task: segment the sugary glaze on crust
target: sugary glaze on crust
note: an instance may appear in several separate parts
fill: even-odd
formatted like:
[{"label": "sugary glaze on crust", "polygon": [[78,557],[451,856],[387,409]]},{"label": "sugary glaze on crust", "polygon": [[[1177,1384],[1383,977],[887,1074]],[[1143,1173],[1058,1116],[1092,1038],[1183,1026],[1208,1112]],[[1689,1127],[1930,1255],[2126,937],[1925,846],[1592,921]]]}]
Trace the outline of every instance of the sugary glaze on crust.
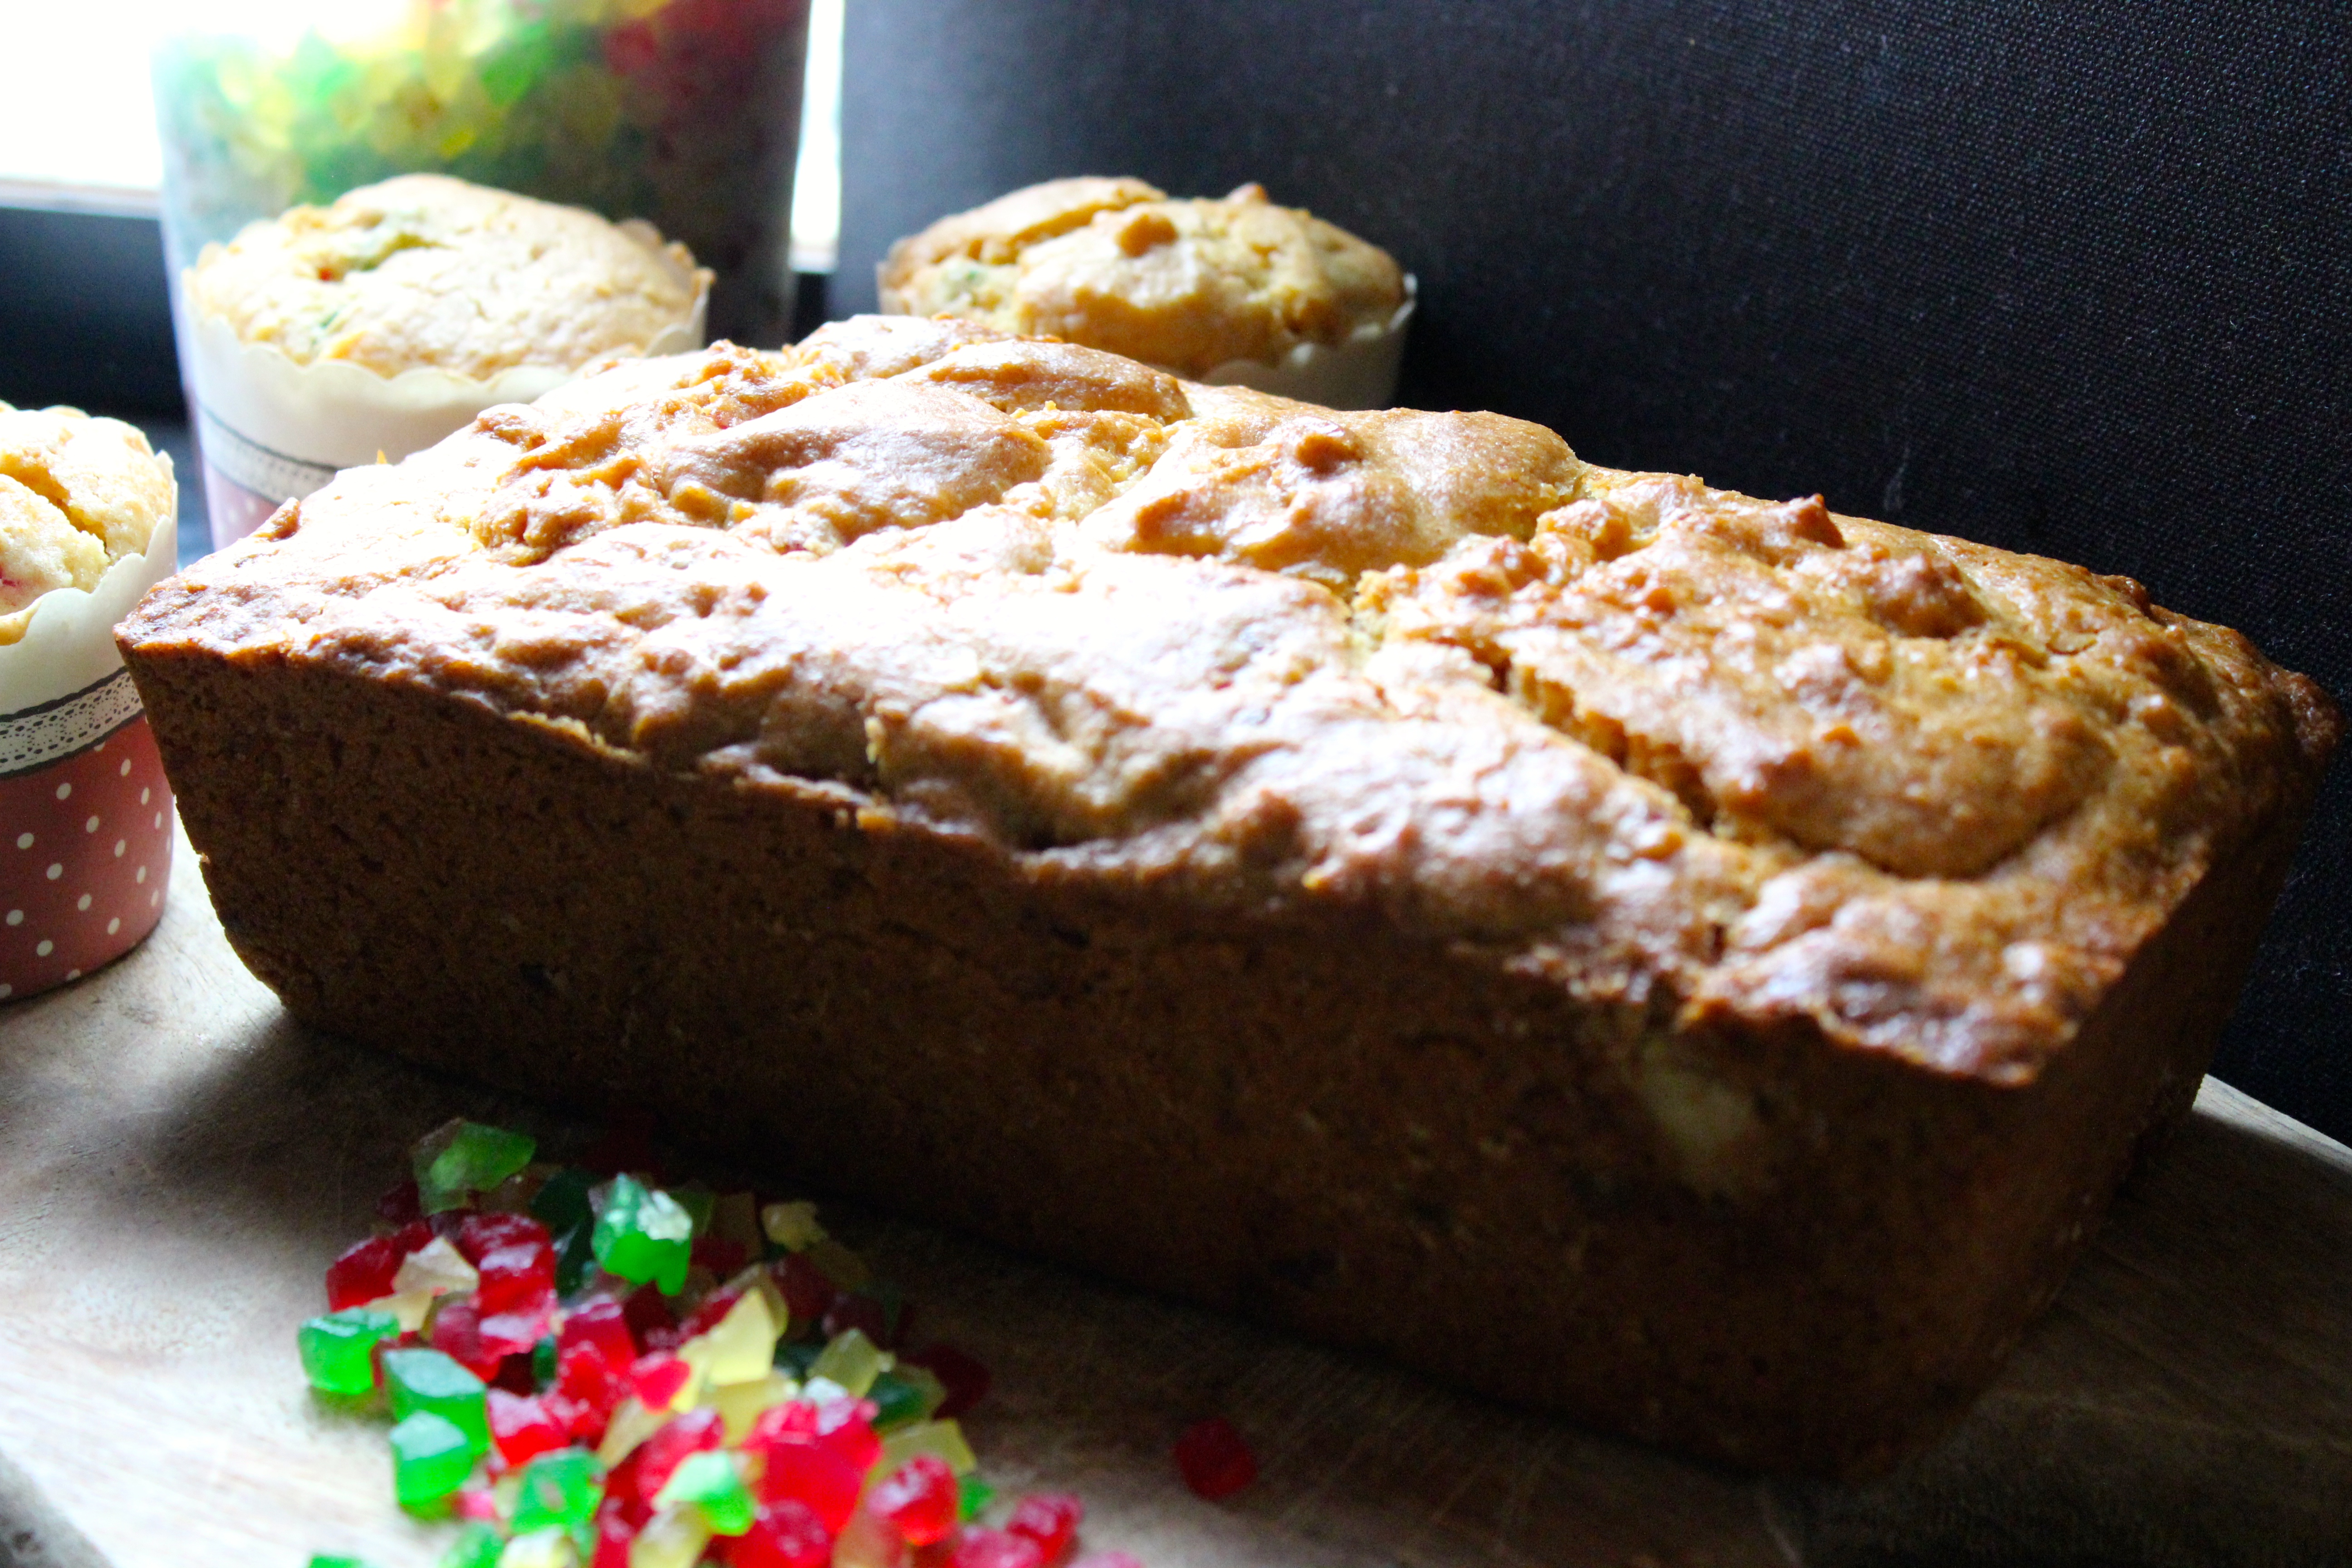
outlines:
[{"label": "sugary glaze on crust", "polygon": [[899,240],[877,270],[881,308],[889,313],[965,318],[1018,334],[1048,335],[1129,355],[1182,374],[1201,376],[1231,361],[1275,362],[1300,342],[1334,345],[1385,329],[1403,301],[1403,275],[1388,253],[1302,210],[1275,205],[1259,185],[1244,185],[1222,199],[1177,199],[1132,178],[1078,177],[1026,187]]},{"label": "sugary glaze on crust", "polygon": [[415,174],[351,191],[326,206],[301,206],[247,226],[228,244],[207,246],[189,276],[190,299],[199,310],[226,320],[243,342],[272,343],[299,364],[341,359],[389,376],[426,365],[480,378],[521,364],[572,369],[602,354],[641,352],[687,316],[708,277],[687,250],[640,222],[615,225],[585,209],[555,205],[440,175]]},{"label": "sugary glaze on crust", "polygon": [[775,354],[733,348],[621,365],[477,424],[402,465],[352,470],[254,537],[155,590],[121,631],[127,647],[310,662],[476,702],[594,750],[744,785],[816,777],[862,791],[876,818],[969,837],[1037,883],[1158,884],[1199,905],[1246,913],[1337,900],[1584,999],[1701,1024],[1811,1021],[1829,1041],[2000,1084],[2033,1079],[2213,863],[2305,789],[2335,739],[2336,714],[2313,683],[2268,664],[2241,635],[2156,609],[2137,584],[2047,560],[1713,489],[1690,478],[1594,468],[1544,428],[1488,414],[1338,413],[1236,389],[1201,387],[1087,348],[1009,340],[976,323],[866,317]]},{"label": "sugary glaze on crust", "polygon": [[73,407],[18,410],[0,402],[0,646],[19,642],[30,623],[32,605],[45,594],[62,587],[95,588],[113,561],[146,551],[155,529],[174,515],[175,489],[168,458],[155,455],[140,430],[116,420],[92,417]]}]

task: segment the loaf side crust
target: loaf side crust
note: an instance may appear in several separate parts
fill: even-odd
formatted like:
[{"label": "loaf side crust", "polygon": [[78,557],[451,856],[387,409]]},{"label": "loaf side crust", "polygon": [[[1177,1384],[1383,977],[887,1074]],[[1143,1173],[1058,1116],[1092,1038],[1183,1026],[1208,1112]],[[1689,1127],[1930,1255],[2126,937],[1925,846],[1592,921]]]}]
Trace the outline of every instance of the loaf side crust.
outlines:
[{"label": "loaf side crust", "polygon": [[1889,1464],[1954,1418],[2052,1292],[2139,1138],[2191,1095],[2336,736],[2333,708],[2232,634],[2155,609],[2135,584],[1955,541],[1581,463],[1548,431],[1486,415],[1341,414],[1176,381],[1113,357],[951,323],[863,321],[774,357],[730,349],[618,368],[390,468],[359,471],[151,595],[121,634],[231,941],[305,1021],[593,1110],[635,1106],[820,1181],[1160,1289],[1364,1345],[1493,1392],[1748,1466],[1849,1474]]}]

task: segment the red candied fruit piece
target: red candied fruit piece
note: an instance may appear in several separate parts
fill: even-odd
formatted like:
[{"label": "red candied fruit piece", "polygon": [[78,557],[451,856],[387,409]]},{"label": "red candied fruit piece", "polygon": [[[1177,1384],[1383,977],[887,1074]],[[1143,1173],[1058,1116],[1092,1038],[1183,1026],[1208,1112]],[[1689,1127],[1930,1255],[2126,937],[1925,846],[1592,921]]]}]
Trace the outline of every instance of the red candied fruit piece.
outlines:
[{"label": "red candied fruit piece", "polygon": [[919,1351],[901,1353],[898,1360],[925,1368],[940,1380],[947,1396],[934,1414],[936,1419],[958,1418],[983,1401],[992,1384],[992,1375],[982,1362],[949,1345],[934,1345]]},{"label": "red candied fruit piece", "polygon": [[395,1226],[404,1226],[423,1219],[420,1189],[414,1178],[408,1178],[385,1192],[376,1202],[375,1211],[380,1220]]},{"label": "red candied fruit piece", "polygon": [[882,1443],[872,1426],[879,1409],[871,1400],[843,1398],[818,1404],[806,1400],[793,1400],[761,1413],[745,1442],[810,1439],[834,1449],[863,1474],[879,1459]]},{"label": "red candied fruit piece", "polygon": [[599,1440],[613,1411],[627,1391],[626,1367],[615,1367],[597,1342],[583,1341],[559,1351],[556,1391],[573,1405],[572,1428],[575,1435],[592,1442]]},{"label": "red candied fruit piece", "polygon": [[635,1360],[638,1350],[620,1304],[602,1299],[577,1309],[567,1315],[558,1333],[559,1353],[583,1342],[593,1342],[602,1350],[607,1362],[624,1368]]},{"label": "red candied fruit piece", "polygon": [[945,1568],[1043,1568],[1045,1558],[1036,1543],[1026,1537],[997,1530],[974,1529],[962,1531],[948,1556]]},{"label": "red candied fruit piece", "polygon": [[485,1314],[541,1314],[553,1305],[555,1295],[555,1257],[551,1246],[519,1244],[495,1248],[479,1258],[477,1297]]},{"label": "red candied fruit piece", "polygon": [[571,1443],[569,1422],[558,1412],[551,1412],[546,1402],[538,1396],[517,1394],[495,1386],[488,1392],[488,1419],[491,1436],[501,1458],[509,1467],[520,1466],[536,1455],[562,1449]]},{"label": "red candied fruit piece", "polygon": [[1251,1484],[1257,1478],[1256,1458],[1228,1420],[1213,1417],[1192,1425],[1178,1438],[1172,1455],[1187,1486],[1199,1496],[1213,1501],[1232,1495]]},{"label": "red candied fruit piece", "polygon": [[761,1466],[753,1491],[761,1502],[772,1504],[793,1501],[806,1506],[828,1534],[838,1534],[855,1512],[866,1471],[843,1456],[838,1450],[807,1434],[792,1433],[762,1440],[755,1435],[743,1444],[744,1451],[758,1455]]},{"label": "red candied fruit piece", "polygon": [[609,1502],[618,1508],[632,1531],[641,1530],[654,1512],[645,1496],[641,1496],[638,1481],[645,1450],[641,1444],[607,1472],[604,1480],[604,1496]]},{"label": "red candied fruit piece", "polygon": [[677,1331],[675,1312],[656,1285],[649,1283],[632,1292],[622,1304],[623,1315],[640,1351],[671,1350],[683,1341]]},{"label": "red candied fruit piece", "polygon": [[896,1469],[876,1485],[868,1496],[867,1506],[880,1517],[889,1521],[908,1544],[919,1547],[933,1544],[952,1533],[959,1522],[961,1498],[957,1479],[950,1467],[934,1456],[919,1456]]},{"label": "red candied fruit piece", "polygon": [[631,1547],[641,1521],[629,1519],[621,1504],[615,1500],[609,1499],[599,1507],[595,1519],[595,1542],[590,1568],[628,1568]]},{"label": "red candied fruit piece", "polygon": [[731,1277],[740,1271],[750,1261],[750,1249],[740,1240],[706,1234],[692,1242],[689,1256],[690,1262],[709,1268],[713,1274],[720,1278]]},{"label": "red candied fruit piece", "polygon": [[646,1355],[636,1363],[628,1374],[629,1390],[647,1409],[657,1410],[670,1406],[693,1375],[691,1365],[675,1355],[665,1352]]},{"label": "red candied fruit piece", "polygon": [[429,1244],[434,1237],[428,1226],[413,1222],[394,1233],[362,1241],[341,1253],[326,1270],[326,1288],[330,1311],[367,1304],[393,1293],[394,1282],[402,1263],[409,1254]]},{"label": "red candied fruit piece", "polygon": [[444,1299],[433,1318],[433,1347],[486,1383],[496,1383],[508,1357],[532,1347],[530,1336],[513,1334],[513,1319],[482,1320],[482,1310],[467,1294]]},{"label": "red candied fruit piece", "polygon": [[826,1568],[832,1560],[833,1532],[828,1531],[815,1511],[798,1500],[787,1499],[760,1505],[751,1529],[743,1535],[722,1543],[726,1563],[732,1568]]},{"label": "red candied fruit piece", "polygon": [[511,1247],[527,1246],[552,1249],[552,1236],[542,1223],[526,1215],[505,1213],[476,1213],[464,1215],[453,1243],[466,1258],[478,1268],[488,1254]]},{"label": "red candied fruit piece", "polygon": [[678,1326],[682,1339],[690,1339],[715,1327],[741,1299],[742,1291],[721,1287],[709,1292],[697,1307]]},{"label": "red candied fruit piece", "polygon": [[1065,1493],[1034,1493],[1020,1500],[1005,1527],[1010,1533],[1025,1537],[1037,1545],[1045,1563],[1050,1565],[1060,1561],[1071,1547],[1084,1516],[1084,1505],[1077,1497]]},{"label": "red candied fruit piece", "polygon": [[818,1323],[824,1318],[837,1292],[835,1287],[803,1253],[790,1253],[769,1267],[784,1299],[792,1325]]},{"label": "red candied fruit piece", "polygon": [[829,1340],[852,1329],[856,1329],[876,1343],[887,1348],[890,1339],[887,1314],[882,1302],[869,1296],[844,1294],[837,1297],[824,1314],[822,1326],[824,1336]]},{"label": "red candied fruit piece", "polygon": [[682,1413],[656,1430],[631,1457],[637,1462],[633,1485],[635,1494],[649,1506],[679,1466],[693,1454],[719,1448],[724,1444],[724,1421],[716,1408],[699,1407]]}]

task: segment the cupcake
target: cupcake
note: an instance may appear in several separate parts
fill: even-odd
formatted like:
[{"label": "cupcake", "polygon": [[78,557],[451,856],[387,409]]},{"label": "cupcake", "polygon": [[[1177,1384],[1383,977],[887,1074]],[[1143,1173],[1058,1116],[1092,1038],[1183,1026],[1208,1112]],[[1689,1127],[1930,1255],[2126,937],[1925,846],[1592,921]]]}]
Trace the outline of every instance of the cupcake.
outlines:
[{"label": "cupcake", "polygon": [[215,544],[248,533],[279,504],[317,489],[338,468],[402,456],[433,444],[494,404],[529,401],[605,356],[669,353],[700,346],[710,273],[643,222],[612,223],[593,213],[425,174],[352,190],[326,207],[299,206],[202,252],[182,284]]},{"label": "cupcake", "polygon": [[75,978],[131,950],[160,917],[172,857],[171,797],[138,697],[113,642],[112,628],[143,593],[175,569],[177,495],[168,458],[153,453],[136,428],[68,408],[20,411],[0,403],[0,1000],[21,997]]},{"label": "cupcake", "polygon": [[877,277],[885,313],[961,317],[1024,335],[1046,335],[1120,353],[1196,381],[1244,385],[1343,408],[1384,406],[1392,396],[1405,326],[1412,309],[1412,281],[1386,252],[1303,210],[1275,205],[1260,185],[1245,185],[1222,199],[1173,199],[1139,179],[1081,177],[1034,185],[940,222],[894,245]]}]

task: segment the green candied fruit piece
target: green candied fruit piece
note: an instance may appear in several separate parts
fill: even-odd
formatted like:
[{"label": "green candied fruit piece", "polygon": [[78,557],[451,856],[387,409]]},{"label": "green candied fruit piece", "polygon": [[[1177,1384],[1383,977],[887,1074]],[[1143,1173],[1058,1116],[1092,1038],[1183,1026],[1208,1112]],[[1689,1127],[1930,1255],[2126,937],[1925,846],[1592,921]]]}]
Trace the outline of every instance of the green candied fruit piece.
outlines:
[{"label": "green candied fruit piece", "polygon": [[437,1568],[498,1568],[504,1544],[495,1528],[484,1522],[476,1521],[467,1523],[440,1559]]},{"label": "green candied fruit piece", "polygon": [[526,1135],[457,1119],[435,1131],[416,1144],[412,1154],[413,1170],[419,1187],[420,1205],[427,1215],[460,1207],[472,1193],[490,1188],[524,1170],[536,1152],[536,1142]]},{"label": "green candied fruit piece", "polygon": [[593,1246],[597,1262],[609,1272],[634,1284],[655,1282],[663,1295],[675,1295],[682,1291],[689,1262],[692,1226],[688,1212],[663,1191],[648,1188],[625,1174],[615,1177],[593,1230]]},{"label": "green candied fruit piece", "polygon": [[713,1534],[726,1536],[745,1535],[754,1521],[755,1504],[732,1456],[722,1450],[707,1450],[691,1455],[677,1468],[656,1499],[656,1510],[680,1504],[693,1504]]},{"label": "green candied fruit piece", "polygon": [[536,1456],[522,1469],[510,1527],[517,1536],[549,1526],[566,1530],[591,1522],[604,1496],[603,1468],[593,1454],[580,1447]]},{"label": "green candied fruit piece", "polygon": [[557,1249],[556,1289],[566,1298],[579,1291],[595,1258],[592,1244],[595,1217],[589,1194],[596,1178],[578,1167],[567,1167],[550,1178],[530,1202],[531,1213],[549,1226]]},{"label": "green candied fruit piece", "polygon": [[428,1410],[418,1410],[400,1420],[391,1430],[390,1440],[394,1456],[395,1496],[402,1506],[415,1510],[431,1507],[459,1489],[472,1472],[477,1455],[468,1435],[449,1420]]},{"label": "green candied fruit piece", "polygon": [[392,1412],[396,1421],[415,1414],[429,1414],[454,1426],[465,1435],[476,1456],[488,1451],[490,1441],[487,1419],[486,1386],[480,1379],[441,1351],[415,1348],[386,1352],[382,1360]]},{"label": "green candied fruit piece", "polygon": [[936,1376],[921,1366],[908,1364],[895,1366],[878,1375],[865,1395],[878,1407],[872,1425],[878,1430],[887,1430],[929,1417],[946,1400],[946,1391]]},{"label": "green candied fruit piece", "polygon": [[830,1380],[856,1396],[865,1396],[882,1372],[886,1356],[862,1331],[852,1327],[831,1339],[809,1368],[809,1377]]},{"label": "green candied fruit piece", "polygon": [[373,1564],[364,1559],[353,1556],[318,1553],[310,1558],[309,1568],[373,1568]]},{"label": "green candied fruit piece", "polygon": [[398,1320],[389,1313],[363,1307],[347,1309],[309,1320],[298,1330],[298,1347],[305,1373],[313,1388],[326,1394],[360,1397],[373,1392],[376,1384],[373,1352],[377,1342],[396,1337],[401,1332]]},{"label": "green candied fruit piece", "polygon": [[959,1521],[969,1523],[980,1517],[994,1500],[994,1489],[981,1479],[977,1473],[967,1473],[959,1479]]}]

